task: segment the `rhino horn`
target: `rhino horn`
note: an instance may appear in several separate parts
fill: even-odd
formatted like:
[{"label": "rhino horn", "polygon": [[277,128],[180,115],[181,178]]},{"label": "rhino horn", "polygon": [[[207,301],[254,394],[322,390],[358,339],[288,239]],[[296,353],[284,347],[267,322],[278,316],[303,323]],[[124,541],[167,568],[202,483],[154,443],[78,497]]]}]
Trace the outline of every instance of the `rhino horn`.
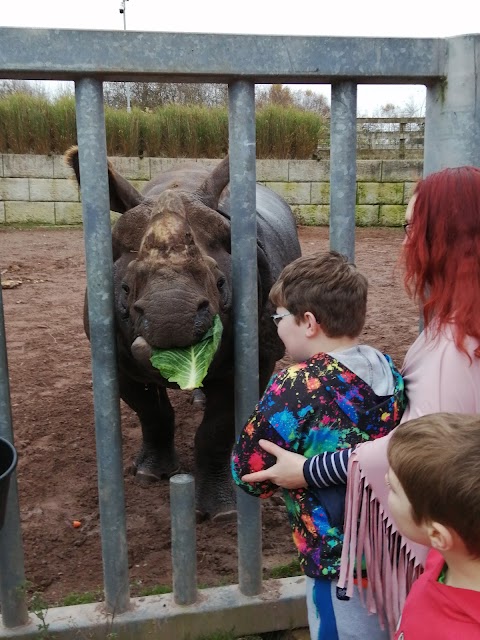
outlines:
[{"label": "rhino horn", "polygon": [[229,156],[227,155],[213,170],[207,179],[206,179],[197,192],[199,199],[208,207],[212,209],[217,209],[219,200],[222,192],[229,182]]},{"label": "rhino horn", "polygon": [[168,257],[174,254],[185,257],[190,256],[197,252],[192,231],[186,219],[186,213],[181,193],[173,190],[166,190],[159,197],[152,210],[152,217],[143,239],[139,252],[140,259],[154,253],[158,256]]},{"label": "rhino horn", "polygon": [[[113,168],[109,160],[107,161],[108,167],[108,175],[110,202],[110,209],[122,214],[143,202],[144,198],[128,181],[117,173]],[[78,150],[78,146],[72,146],[67,151],[64,156],[66,164],[73,169],[78,183],[81,187]]]}]

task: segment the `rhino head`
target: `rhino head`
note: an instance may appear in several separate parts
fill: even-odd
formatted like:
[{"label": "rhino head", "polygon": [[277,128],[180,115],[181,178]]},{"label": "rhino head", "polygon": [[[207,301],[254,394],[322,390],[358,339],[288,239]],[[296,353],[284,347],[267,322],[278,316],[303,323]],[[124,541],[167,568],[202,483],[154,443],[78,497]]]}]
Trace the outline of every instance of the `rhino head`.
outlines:
[{"label": "rhino head", "polygon": [[215,314],[225,318],[230,309],[231,297],[226,277],[216,260],[209,254],[202,240],[200,230],[197,234],[187,218],[199,214],[202,204],[187,194],[170,189],[163,192],[154,202],[151,212],[151,219],[146,229],[136,258],[129,263],[123,275],[121,286],[122,303],[124,316],[128,315],[133,341],[140,337],[151,347],[166,349],[189,346],[199,341],[211,327]]},{"label": "rhino head", "polygon": [[[183,179],[181,170],[165,172],[146,186],[145,193],[141,194],[108,164],[108,173],[111,210],[123,213],[114,226],[112,232],[114,267],[116,317],[121,340],[140,366],[151,376],[156,375],[150,363],[151,349],[168,349],[186,347],[197,343],[211,327],[215,316],[219,315],[224,327],[230,323],[231,296],[230,283],[230,226],[228,220],[217,211],[219,199],[229,180],[228,156],[209,173],[202,169],[188,172],[188,180]],[[78,150],[74,148],[67,152],[66,161],[74,169],[79,182]]]}]

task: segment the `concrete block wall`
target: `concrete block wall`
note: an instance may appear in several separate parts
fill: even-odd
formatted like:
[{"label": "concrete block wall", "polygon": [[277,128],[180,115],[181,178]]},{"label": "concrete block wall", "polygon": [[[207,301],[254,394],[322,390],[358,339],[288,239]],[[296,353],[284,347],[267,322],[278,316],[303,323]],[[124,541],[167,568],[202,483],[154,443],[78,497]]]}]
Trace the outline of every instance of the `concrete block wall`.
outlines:
[{"label": "concrete block wall", "polygon": [[[0,224],[51,224],[56,225],[79,224],[82,220],[81,199],[79,189],[72,172],[65,164],[62,156],[45,156],[0,154]],[[413,191],[416,181],[422,176],[423,162],[418,160],[358,160],[357,166],[356,221],[358,226],[399,226],[403,222],[406,205]],[[329,162],[313,160],[257,160],[257,180],[283,196],[291,206],[299,225],[327,225],[329,221]],[[193,162],[188,159],[113,157],[111,161],[116,170],[140,190],[154,175],[173,166]],[[219,160],[193,160],[207,167],[213,167]]]}]

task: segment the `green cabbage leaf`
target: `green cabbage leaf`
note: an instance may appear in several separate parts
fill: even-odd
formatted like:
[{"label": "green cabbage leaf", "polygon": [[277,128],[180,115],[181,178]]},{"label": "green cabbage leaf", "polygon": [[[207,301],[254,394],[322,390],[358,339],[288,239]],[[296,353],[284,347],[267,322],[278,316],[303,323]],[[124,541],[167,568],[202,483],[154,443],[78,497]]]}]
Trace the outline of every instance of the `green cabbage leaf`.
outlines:
[{"label": "green cabbage leaf", "polygon": [[169,349],[153,349],[150,362],[168,381],[177,383],[182,390],[192,390],[203,386],[202,382],[206,375],[220,343],[223,327],[219,315],[216,315],[211,328],[206,333],[200,342],[190,347]]}]

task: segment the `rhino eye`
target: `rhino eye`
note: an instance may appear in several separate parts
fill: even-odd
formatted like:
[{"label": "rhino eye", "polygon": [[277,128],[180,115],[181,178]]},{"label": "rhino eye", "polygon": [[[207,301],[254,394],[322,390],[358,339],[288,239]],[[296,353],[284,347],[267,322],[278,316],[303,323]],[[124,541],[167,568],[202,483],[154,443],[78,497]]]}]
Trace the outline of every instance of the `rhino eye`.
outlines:
[{"label": "rhino eye", "polygon": [[217,281],[217,287],[220,291],[225,285],[226,281],[225,277],[221,276]]},{"label": "rhino eye", "polygon": [[129,294],[130,290],[129,286],[124,282],[123,281],[121,286],[123,291],[127,294]]}]

